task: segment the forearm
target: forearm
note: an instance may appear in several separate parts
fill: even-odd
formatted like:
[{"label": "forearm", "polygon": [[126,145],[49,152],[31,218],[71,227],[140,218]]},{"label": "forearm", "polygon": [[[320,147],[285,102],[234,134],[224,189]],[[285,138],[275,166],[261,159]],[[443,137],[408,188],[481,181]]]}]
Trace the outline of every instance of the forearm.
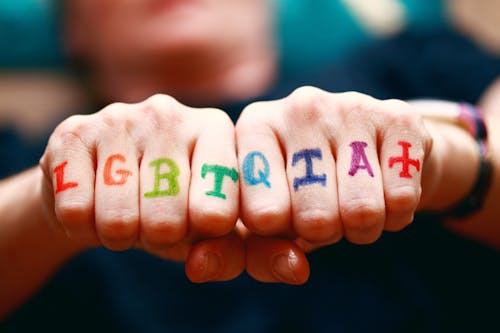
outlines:
[{"label": "forearm", "polygon": [[13,310],[38,289],[63,262],[68,259],[78,251],[78,247],[69,240],[61,229],[51,227],[50,214],[44,211],[44,206],[42,194],[42,174],[39,168],[33,168],[23,173],[0,182],[0,293],[1,297],[0,308],[0,319],[4,318],[9,312]]},{"label": "forearm", "polygon": [[425,120],[424,122],[433,140],[433,144],[431,152],[427,159],[423,169],[422,186],[422,196],[418,211],[433,212],[442,212],[447,210],[452,207],[469,193],[473,186],[476,178],[479,165],[479,158],[477,142],[463,129],[455,125],[449,123],[432,120]]}]

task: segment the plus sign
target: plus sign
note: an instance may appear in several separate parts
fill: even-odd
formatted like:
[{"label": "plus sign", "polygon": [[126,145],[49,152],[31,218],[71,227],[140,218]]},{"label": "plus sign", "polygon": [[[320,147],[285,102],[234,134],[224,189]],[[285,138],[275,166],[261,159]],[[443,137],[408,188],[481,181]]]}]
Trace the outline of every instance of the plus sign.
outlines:
[{"label": "plus sign", "polygon": [[398,157],[390,157],[389,162],[389,167],[392,168],[394,164],[398,163],[402,163],[402,170],[400,173],[400,178],[413,178],[409,172],[409,166],[412,165],[416,168],[417,171],[420,171],[420,160],[409,159],[409,148],[412,146],[409,142],[399,141],[398,144],[402,146],[403,151],[402,156]]}]

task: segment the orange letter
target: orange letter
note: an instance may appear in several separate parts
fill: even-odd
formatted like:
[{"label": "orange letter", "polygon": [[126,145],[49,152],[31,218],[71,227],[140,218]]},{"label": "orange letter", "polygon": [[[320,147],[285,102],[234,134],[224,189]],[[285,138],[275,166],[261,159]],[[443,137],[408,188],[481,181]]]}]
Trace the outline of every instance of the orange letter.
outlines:
[{"label": "orange letter", "polygon": [[104,167],[103,177],[104,175],[104,181],[106,185],[122,185],[126,183],[128,176],[132,175],[131,171],[123,169],[116,170],[116,174],[121,175],[120,179],[114,179],[111,172],[112,165],[114,160],[118,160],[121,162],[125,162],[126,160],[124,156],[120,154],[115,154],[108,157]]}]

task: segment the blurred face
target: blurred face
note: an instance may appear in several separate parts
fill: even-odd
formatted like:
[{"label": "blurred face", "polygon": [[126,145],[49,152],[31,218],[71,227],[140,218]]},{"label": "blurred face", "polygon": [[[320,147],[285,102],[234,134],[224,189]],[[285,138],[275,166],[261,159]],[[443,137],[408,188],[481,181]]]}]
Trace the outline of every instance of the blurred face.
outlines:
[{"label": "blurred face", "polygon": [[192,103],[223,102],[250,97],[264,89],[271,79],[274,68],[274,56],[271,38],[272,34],[269,8],[266,0],[70,0],[68,6],[67,37],[70,52],[90,65],[93,81],[100,94],[108,100],[118,100],[130,102],[139,101],[154,93],[167,93],[184,101]]}]

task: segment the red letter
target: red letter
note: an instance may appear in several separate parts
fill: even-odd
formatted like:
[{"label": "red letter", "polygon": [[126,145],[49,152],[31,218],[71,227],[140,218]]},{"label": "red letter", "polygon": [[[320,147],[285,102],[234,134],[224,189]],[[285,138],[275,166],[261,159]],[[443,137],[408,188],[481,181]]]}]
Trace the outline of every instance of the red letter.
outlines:
[{"label": "red letter", "polygon": [[70,188],[78,187],[78,183],[74,182],[64,183],[64,169],[68,163],[69,162],[65,161],[64,162],[54,168],[54,172],[56,176],[56,189],[55,193],[57,194]]},{"label": "red letter", "polygon": [[414,166],[418,172],[420,169],[420,160],[410,159],[409,154],[409,149],[412,145],[410,143],[403,141],[399,141],[398,143],[402,148],[402,156],[398,157],[390,157],[389,162],[389,167],[391,168],[397,163],[402,163],[402,170],[400,173],[400,178],[413,178],[409,172],[409,167]]},{"label": "red letter", "polygon": [[111,172],[112,165],[114,160],[118,160],[121,162],[125,162],[126,160],[124,156],[120,154],[115,154],[108,157],[108,158],[105,164],[103,173],[104,179],[104,183],[107,185],[122,185],[126,183],[128,176],[132,175],[131,171],[123,169],[116,170],[116,174],[121,175],[120,179],[114,179]]}]

